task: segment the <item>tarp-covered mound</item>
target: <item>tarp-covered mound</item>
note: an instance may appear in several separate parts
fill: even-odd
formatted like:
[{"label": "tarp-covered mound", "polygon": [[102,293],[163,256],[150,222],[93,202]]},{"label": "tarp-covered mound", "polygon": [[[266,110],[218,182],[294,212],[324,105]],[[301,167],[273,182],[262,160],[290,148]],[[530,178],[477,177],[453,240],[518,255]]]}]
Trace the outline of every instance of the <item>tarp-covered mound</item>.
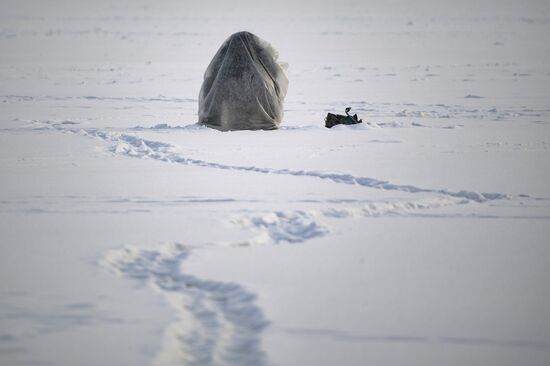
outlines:
[{"label": "tarp-covered mound", "polygon": [[283,115],[283,104],[288,86],[288,81],[286,73],[277,61],[278,53],[269,43],[248,32],[240,32],[232,35],[223,43],[206,70],[199,98],[199,123],[220,130],[239,130],[278,129]]}]

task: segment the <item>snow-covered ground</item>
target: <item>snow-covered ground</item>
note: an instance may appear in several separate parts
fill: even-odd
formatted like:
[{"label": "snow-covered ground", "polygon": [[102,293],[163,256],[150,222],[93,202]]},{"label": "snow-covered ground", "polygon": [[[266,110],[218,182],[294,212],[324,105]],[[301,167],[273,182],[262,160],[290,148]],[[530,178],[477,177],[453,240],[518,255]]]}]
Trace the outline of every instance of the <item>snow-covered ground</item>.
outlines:
[{"label": "snow-covered ground", "polygon": [[[368,1],[300,2],[118,1],[1,1],[0,12],[0,365],[12,365],[538,365],[550,365],[550,5],[545,1]],[[239,30],[248,30],[271,42],[290,66],[284,121],[280,130],[223,132],[195,126],[198,94],[206,66],[225,38]],[[324,129],[326,112],[341,113],[347,105],[364,120],[362,125]]]}]

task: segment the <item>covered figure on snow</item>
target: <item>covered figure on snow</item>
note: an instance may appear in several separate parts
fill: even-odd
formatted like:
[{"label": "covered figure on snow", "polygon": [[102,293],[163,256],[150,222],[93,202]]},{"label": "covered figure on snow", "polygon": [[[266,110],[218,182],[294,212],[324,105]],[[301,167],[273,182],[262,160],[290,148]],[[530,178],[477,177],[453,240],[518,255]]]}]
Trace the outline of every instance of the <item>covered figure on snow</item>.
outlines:
[{"label": "covered figure on snow", "polygon": [[223,43],[206,70],[199,97],[199,123],[222,131],[235,130],[268,130],[277,129],[281,122],[283,114],[283,104],[288,86],[288,80],[285,70],[277,61],[278,53],[269,43],[249,32],[244,31],[233,34]]}]

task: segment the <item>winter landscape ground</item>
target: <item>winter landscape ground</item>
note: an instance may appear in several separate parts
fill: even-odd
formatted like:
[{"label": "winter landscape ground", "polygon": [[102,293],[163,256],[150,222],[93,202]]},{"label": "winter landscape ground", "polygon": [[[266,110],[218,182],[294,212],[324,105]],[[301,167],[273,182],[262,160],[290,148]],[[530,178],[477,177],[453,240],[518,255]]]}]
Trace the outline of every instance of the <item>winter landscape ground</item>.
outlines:
[{"label": "winter landscape ground", "polygon": [[[546,365],[550,364],[550,8],[548,1],[442,1],[226,2],[196,1],[0,1],[0,365],[17,365]],[[271,42],[288,65],[289,87],[281,130],[221,132],[196,125],[197,99],[204,71],[219,46],[230,34],[246,29]],[[342,113],[347,105],[365,121],[362,125],[323,128],[326,113]]]}]

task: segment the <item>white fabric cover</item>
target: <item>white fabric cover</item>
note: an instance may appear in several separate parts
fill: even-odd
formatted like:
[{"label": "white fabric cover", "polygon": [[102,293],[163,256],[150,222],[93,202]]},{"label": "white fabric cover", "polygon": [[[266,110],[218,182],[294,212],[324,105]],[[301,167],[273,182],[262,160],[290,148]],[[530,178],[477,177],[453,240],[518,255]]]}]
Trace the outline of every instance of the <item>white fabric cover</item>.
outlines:
[{"label": "white fabric cover", "polygon": [[232,35],[223,43],[206,70],[199,97],[199,123],[222,131],[233,130],[255,130],[262,129],[266,130],[277,129],[280,125],[283,114],[283,104],[288,86],[288,80],[285,70],[277,61],[278,53],[270,44],[251,33],[244,31]]}]

